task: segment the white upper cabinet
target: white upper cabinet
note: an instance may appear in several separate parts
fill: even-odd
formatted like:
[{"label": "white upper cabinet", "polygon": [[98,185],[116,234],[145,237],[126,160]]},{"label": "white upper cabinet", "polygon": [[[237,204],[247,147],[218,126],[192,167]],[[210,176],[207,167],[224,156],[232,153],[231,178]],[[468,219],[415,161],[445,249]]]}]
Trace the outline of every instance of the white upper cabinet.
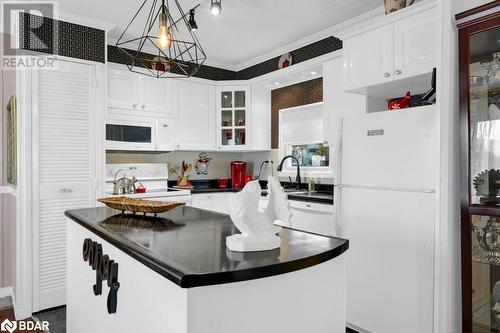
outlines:
[{"label": "white upper cabinet", "polygon": [[428,71],[436,66],[436,44],[437,22],[436,17],[427,12],[423,12],[394,24],[394,48],[395,52],[394,63],[394,74],[396,79],[410,77],[430,72]]},{"label": "white upper cabinet", "polygon": [[250,131],[251,115],[251,110],[250,106],[251,102],[250,90],[250,86],[246,85],[230,86],[218,87],[216,95],[217,100],[216,105],[216,120],[217,150],[249,150],[251,145]]},{"label": "white upper cabinet", "polygon": [[369,86],[393,80],[394,51],[393,25],[388,25],[370,31],[346,40],[343,47],[344,55],[344,80],[346,90]]},{"label": "white upper cabinet", "polygon": [[154,78],[140,75],[139,78],[139,101],[138,105],[141,110],[148,111],[166,113],[172,113],[172,80],[164,78]]},{"label": "white upper cabinet", "polygon": [[173,84],[174,88],[174,109],[176,113],[175,148],[179,150],[215,150],[215,87],[211,85],[202,83],[197,83],[192,81],[176,79]]},{"label": "white upper cabinet", "polygon": [[108,107],[117,108],[139,112],[152,113],[172,113],[172,83],[170,79],[161,79],[149,77],[141,74],[131,72],[124,68],[117,68],[113,66],[108,66]]},{"label": "white upper cabinet", "polygon": [[436,42],[437,20],[434,7],[429,10],[420,11],[416,14],[410,14],[411,7],[401,14],[397,13],[388,15],[384,18],[388,23],[349,37],[344,40],[344,85],[346,91],[367,95],[390,98],[400,96],[407,90],[413,93],[424,93],[430,86],[430,74],[436,65],[436,52],[437,46]]},{"label": "white upper cabinet", "polygon": [[168,119],[158,119],[158,131],[157,150],[162,151],[171,151],[175,150],[175,126],[174,119]]},{"label": "white upper cabinet", "polygon": [[138,110],[139,90],[139,81],[137,78],[138,74],[123,70],[111,67],[108,67],[108,106],[117,108]]}]

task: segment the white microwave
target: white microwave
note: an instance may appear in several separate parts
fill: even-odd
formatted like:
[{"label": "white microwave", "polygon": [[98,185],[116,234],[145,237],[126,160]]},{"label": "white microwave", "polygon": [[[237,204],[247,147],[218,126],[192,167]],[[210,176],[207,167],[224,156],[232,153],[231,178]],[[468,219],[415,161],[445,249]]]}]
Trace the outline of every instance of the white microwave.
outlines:
[{"label": "white microwave", "polygon": [[162,118],[134,117],[112,117],[107,119],[106,126],[106,150],[139,151],[170,151],[174,149],[174,124],[173,119]]}]

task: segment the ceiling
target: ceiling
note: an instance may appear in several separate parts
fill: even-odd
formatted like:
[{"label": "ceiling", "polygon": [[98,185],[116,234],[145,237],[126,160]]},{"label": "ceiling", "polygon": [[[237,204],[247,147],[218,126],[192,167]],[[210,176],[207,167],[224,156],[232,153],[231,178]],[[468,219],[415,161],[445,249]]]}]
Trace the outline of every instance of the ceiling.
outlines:
[{"label": "ceiling", "polygon": [[[209,11],[210,0],[178,0],[185,11],[202,2],[196,13],[196,19],[199,28],[196,34],[207,55],[207,63],[231,69],[240,69],[257,57],[264,55],[352,18],[381,6],[383,0],[315,0],[311,1],[297,0],[222,0],[222,14],[218,17],[212,16]],[[109,32],[109,37],[114,40],[119,37],[141,4],[144,0],[84,0],[66,0],[58,2],[60,12],[108,23],[113,27]],[[138,25],[134,32],[140,34],[141,30]]]}]

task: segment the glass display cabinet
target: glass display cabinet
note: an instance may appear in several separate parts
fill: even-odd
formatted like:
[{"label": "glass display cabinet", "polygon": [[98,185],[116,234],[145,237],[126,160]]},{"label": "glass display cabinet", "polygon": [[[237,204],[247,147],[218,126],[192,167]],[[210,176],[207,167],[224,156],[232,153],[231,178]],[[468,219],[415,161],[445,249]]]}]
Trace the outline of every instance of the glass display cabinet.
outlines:
[{"label": "glass display cabinet", "polygon": [[235,86],[233,87],[219,87],[217,90],[217,123],[218,150],[244,150],[248,148],[250,112],[250,90],[249,86]]},{"label": "glass display cabinet", "polygon": [[496,1],[460,14],[456,18],[459,30],[460,120],[461,170],[461,221],[462,267],[462,316],[463,332],[500,332],[500,2]]}]

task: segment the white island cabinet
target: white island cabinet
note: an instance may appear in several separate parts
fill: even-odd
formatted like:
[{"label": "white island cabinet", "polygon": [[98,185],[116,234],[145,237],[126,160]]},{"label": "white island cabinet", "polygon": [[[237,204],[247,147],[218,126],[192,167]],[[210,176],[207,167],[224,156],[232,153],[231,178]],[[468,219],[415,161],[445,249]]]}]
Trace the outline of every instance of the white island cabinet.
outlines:
[{"label": "white island cabinet", "polygon": [[116,332],[235,333],[276,332],[299,333],[307,332],[324,333],[345,333],[345,269],[344,254],[348,249],[348,240],[323,236],[285,228],[280,229],[281,246],[276,250],[241,253],[226,249],[225,240],[238,232],[227,216],[190,207],[178,207],[156,218],[140,216],[131,217],[105,207],[67,211],[69,233],[68,258],[67,329],[69,333],[100,332]]}]

